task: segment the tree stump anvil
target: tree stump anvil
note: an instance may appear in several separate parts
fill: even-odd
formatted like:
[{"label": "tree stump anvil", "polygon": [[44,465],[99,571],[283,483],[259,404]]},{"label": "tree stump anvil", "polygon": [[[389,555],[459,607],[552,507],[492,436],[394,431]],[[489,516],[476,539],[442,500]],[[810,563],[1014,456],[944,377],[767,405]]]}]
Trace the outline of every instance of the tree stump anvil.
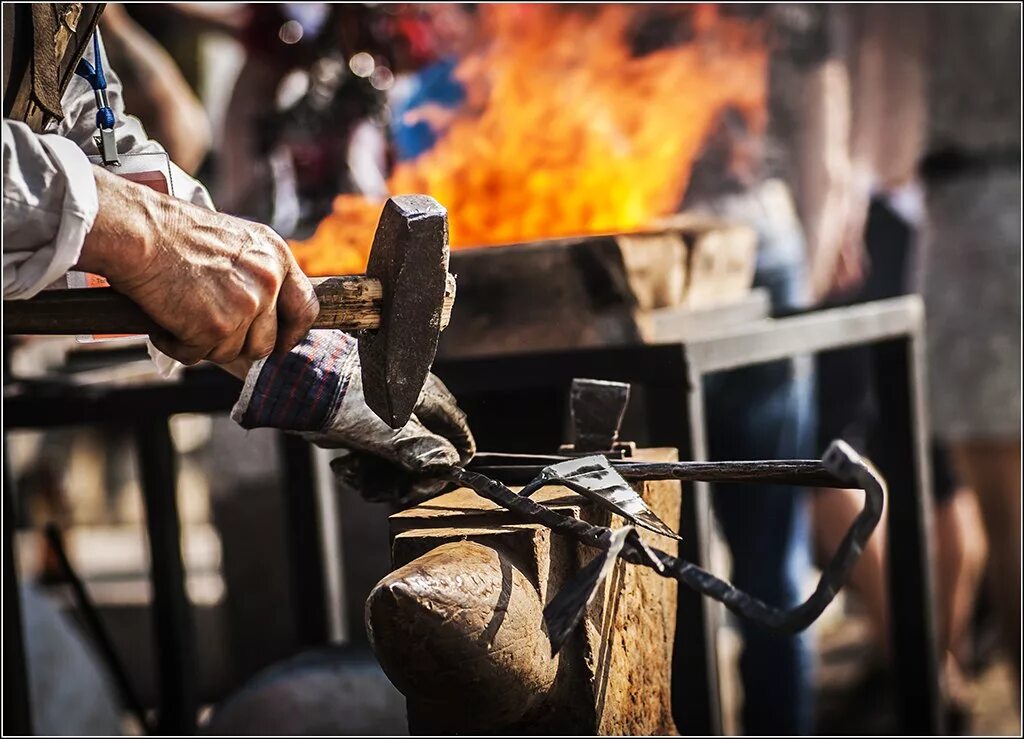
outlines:
[{"label": "tree stump anvil", "polygon": [[[411,733],[676,734],[671,715],[671,663],[676,617],[677,582],[619,560],[591,603],[581,624],[557,657],[553,657],[543,621],[543,607],[597,552],[537,525],[519,522],[511,513],[463,488],[390,517],[394,571],[376,585],[366,603],[366,623],[371,643],[385,672],[406,698]],[[600,525],[622,526],[624,522],[566,488],[551,486],[536,493],[535,499],[564,513]],[[637,490],[657,516],[675,526],[680,518],[680,483],[676,481],[637,482]],[[676,461],[675,449],[648,449],[635,452],[636,461]],[[641,539],[671,554],[677,554],[676,541],[639,528]]]}]

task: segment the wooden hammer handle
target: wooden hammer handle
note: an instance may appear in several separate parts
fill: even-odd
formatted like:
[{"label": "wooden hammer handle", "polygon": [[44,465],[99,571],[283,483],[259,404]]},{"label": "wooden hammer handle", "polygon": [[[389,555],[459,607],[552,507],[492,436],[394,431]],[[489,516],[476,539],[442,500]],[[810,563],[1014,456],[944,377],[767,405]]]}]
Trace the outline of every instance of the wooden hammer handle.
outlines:
[{"label": "wooden hammer handle", "polygon": [[[148,334],[160,328],[134,302],[111,288],[85,288],[81,289],[47,290],[28,300],[4,301],[3,328],[5,334],[62,335],[95,334]],[[311,279],[320,304],[320,313],[312,328],[353,331],[379,328],[383,293],[380,280],[362,275],[353,275]],[[454,300],[454,277],[448,275],[441,320],[442,329],[447,325]]]}]

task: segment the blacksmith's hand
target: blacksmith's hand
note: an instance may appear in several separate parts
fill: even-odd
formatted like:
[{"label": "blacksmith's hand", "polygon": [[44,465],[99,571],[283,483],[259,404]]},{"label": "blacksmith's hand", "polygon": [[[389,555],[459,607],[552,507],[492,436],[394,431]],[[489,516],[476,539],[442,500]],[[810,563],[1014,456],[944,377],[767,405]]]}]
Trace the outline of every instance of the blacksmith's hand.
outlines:
[{"label": "blacksmith's hand", "polygon": [[475,453],[475,443],[466,418],[449,391],[437,377],[429,375],[411,419],[401,429],[390,429],[364,402],[356,340],[341,331],[314,330],[310,332],[289,354],[272,356],[253,365],[246,376],[243,392],[231,415],[244,428],[274,427],[298,432],[320,446],[352,450],[343,465],[360,470],[344,476],[354,486],[364,485],[359,491],[368,497],[406,497],[405,493],[394,495],[393,490],[366,490],[368,484],[387,486],[401,482],[422,495],[427,489],[416,485],[434,474],[468,462]]},{"label": "blacksmith's hand", "polygon": [[284,240],[269,227],[210,211],[152,190],[96,167],[94,171],[99,201],[98,216],[85,240],[77,268],[104,276],[115,289],[134,300],[166,333],[150,336],[156,348],[187,365],[204,359],[223,364],[239,359],[259,360],[276,349],[286,353],[305,335],[320,311],[313,287],[299,267]]}]

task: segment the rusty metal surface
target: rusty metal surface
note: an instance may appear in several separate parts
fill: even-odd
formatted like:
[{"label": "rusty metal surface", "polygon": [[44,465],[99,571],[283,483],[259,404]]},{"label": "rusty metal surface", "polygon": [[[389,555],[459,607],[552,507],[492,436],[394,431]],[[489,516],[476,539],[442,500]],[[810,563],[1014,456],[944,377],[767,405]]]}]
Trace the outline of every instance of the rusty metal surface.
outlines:
[{"label": "rusty metal surface", "polygon": [[630,396],[630,385],[626,383],[577,378],[573,380],[570,390],[570,411],[574,435],[573,441],[576,452],[599,452],[612,449],[618,439],[620,427]]},{"label": "rusty metal surface", "polygon": [[359,337],[359,354],[362,367],[363,388],[367,405],[392,428],[401,428],[409,419],[423,386],[436,352],[446,288],[449,253],[447,212],[435,199],[421,195],[407,195],[389,198],[381,216],[367,268],[367,276],[380,279],[383,287],[382,310],[379,330],[375,333],[365,333]]}]

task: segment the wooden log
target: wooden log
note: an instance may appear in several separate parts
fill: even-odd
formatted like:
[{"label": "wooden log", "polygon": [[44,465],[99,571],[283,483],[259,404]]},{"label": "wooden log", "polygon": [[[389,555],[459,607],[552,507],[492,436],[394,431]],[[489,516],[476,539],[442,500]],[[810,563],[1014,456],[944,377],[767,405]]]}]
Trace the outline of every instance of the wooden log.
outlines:
[{"label": "wooden log", "polygon": [[682,305],[691,308],[706,308],[734,302],[747,294],[753,282],[756,263],[757,235],[752,228],[706,217],[684,213],[659,222],[662,227],[679,229],[687,243],[688,280]]},{"label": "wooden log", "polygon": [[[411,733],[496,732],[519,733],[654,734],[675,733],[670,710],[671,661],[675,626],[676,582],[646,569],[618,563],[587,611],[584,621],[557,657],[552,658],[543,623],[543,606],[594,556],[594,551],[555,535],[543,526],[521,523],[504,510],[463,488],[391,517],[393,561],[397,569],[378,583],[366,604],[367,629],[377,657],[388,676],[407,698]],[[549,487],[535,497],[567,515],[614,527],[623,523],[564,487]],[[665,521],[678,522],[680,497],[678,481],[648,482],[638,489],[650,507]],[[639,450],[638,460],[667,461],[676,459],[675,449]],[[642,530],[640,537],[666,551],[677,552],[676,541]]]}]

